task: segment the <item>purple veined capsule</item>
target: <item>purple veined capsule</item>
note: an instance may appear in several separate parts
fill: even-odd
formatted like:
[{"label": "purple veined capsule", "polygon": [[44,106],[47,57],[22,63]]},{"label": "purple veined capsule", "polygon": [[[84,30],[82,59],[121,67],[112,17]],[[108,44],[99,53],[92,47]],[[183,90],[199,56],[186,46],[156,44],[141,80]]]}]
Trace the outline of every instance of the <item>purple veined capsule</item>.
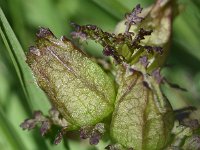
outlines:
[{"label": "purple veined capsule", "polygon": [[49,29],[41,28],[37,34],[36,46],[29,47],[31,48],[27,55],[27,62],[32,70],[38,84],[41,89],[43,89],[49,98],[52,104],[61,114],[65,118],[67,122],[68,130],[72,130],[77,129],[83,126],[94,125],[98,123],[108,116],[112,112],[114,108],[115,94],[115,88],[113,79],[104,72],[102,68],[85,55],[82,51],[77,48],[66,38],[61,38],[61,40],[58,40]]}]

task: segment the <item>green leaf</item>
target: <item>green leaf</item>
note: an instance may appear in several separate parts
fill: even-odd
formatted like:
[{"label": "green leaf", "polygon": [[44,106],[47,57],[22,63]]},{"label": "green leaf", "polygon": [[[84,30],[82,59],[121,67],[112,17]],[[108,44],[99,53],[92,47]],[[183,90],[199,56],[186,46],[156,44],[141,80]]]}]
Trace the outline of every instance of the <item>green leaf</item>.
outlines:
[{"label": "green leaf", "polygon": [[23,50],[15,35],[8,22],[1,8],[0,11],[0,34],[2,38],[10,57],[12,61],[16,71],[25,95],[27,101],[31,107],[43,110],[47,110],[49,107],[47,99],[43,92],[39,89],[34,80],[32,73],[30,69],[26,63],[26,58]]}]

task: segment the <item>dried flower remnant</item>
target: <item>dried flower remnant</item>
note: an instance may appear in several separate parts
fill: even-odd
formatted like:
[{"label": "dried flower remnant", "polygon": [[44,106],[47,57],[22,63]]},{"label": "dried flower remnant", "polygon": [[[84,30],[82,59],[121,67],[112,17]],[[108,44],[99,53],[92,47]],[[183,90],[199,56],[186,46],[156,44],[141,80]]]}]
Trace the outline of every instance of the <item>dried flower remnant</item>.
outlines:
[{"label": "dried flower remnant", "polygon": [[[66,130],[67,125],[68,125],[65,119],[61,117],[59,112],[54,108],[53,108],[49,110],[49,116],[45,116],[41,111],[35,111],[33,115],[33,118],[30,119],[26,119],[22,124],[21,122],[20,127],[24,130],[30,130],[36,127],[37,124],[40,128],[40,134],[43,136],[47,134],[50,130],[53,124],[54,125],[62,127],[62,131]],[[55,142],[57,138],[58,140],[58,135],[55,140]]]},{"label": "dried flower remnant", "polygon": [[103,123],[99,123],[94,126],[90,126],[82,127],[80,130],[80,137],[81,139],[85,139],[89,138],[89,143],[92,145],[97,145],[105,132],[105,127]]},{"label": "dried flower remnant", "polygon": [[[138,32],[135,34],[136,33],[130,31],[130,27],[134,24],[141,24],[142,18],[137,15],[141,13],[142,9],[139,4],[137,5],[130,14],[126,14],[126,29],[124,32],[117,34],[106,32],[99,28],[99,27],[92,25],[85,25],[81,26],[77,24],[73,23],[72,22],[72,26],[74,26],[75,30],[76,31],[72,32],[72,37],[80,39],[90,39],[95,41],[102,45],[104,47],[103,54],[107,56],[112,56],[118,64],[124,62],[131,64],[133,64],[137,62],[142,55],[146,55],[151,58],[156,54],[153,53],[159,53],[161,56],[162,52],[162,48],[159,46],[149,45],[145,44],[141,44],[141,40],[144,40],[146,36],[150,36],[153,31],[151,30],[145,30],[144,28],[140,28]],[[151,55],[148,54],[150,53]]]},{"label": "dried flower remnant", "polygon": [[126,25],[126,29],[125,32],[129,32],[131,26],[135,24],[140,23],[143,19],[143,18],[138,16],[138,14],[140,14],[141,13],[143,8],[142,9],[139,3],[138,5],[135,5],[137,6],[133,9],[131,13],[127,13],[125,16],[126,20],[125,25]]},{"label": "dried flower remnant", "polygon": [[[150,72],[154,70],[155,68],[160,67],[164,64],[166,59],[169,52],[169,47],[171,42],[172,24],[174,17],[178,10],[177,7],[177,1],[175,0],[157,0],[156,3],[149,7],[144,9],[143,10],[138,16],[143,18],[143,19],[141,23],[133,24],[129,30],[129,32],[131,32],[135,33],[133,37],[133,38],[136,37],[141,28],[148,31],[152,31],[151,36],[145,36],[145,39],[141,40],[140,44],[145,46],[145,48],[151,50],[152,52],[152,46],[153,48],[154,46],[153,51],[157,51],[157,53],[155,53],[151,56],[149,58],[150,64],[149,62],[148,71]],[[122,20],[117,26],[115,30],[115,34],[119,34],[124,32],[127,28],[127,24],[126,26],[125,23],[127,19]],[[144,53],[140,53],[141,56]],[[149,44],[151,47],[148,47]]]},{"label": "dried flower remnant", "polygon": [[56,144],[56,145],[60,143],[62,141],[63,137],[66,133],[68,129],[66,128],[68,127],[65,127],[61,129],[57,134],[54,140],[54,144]]},{"label": "dried flower remnant", "polygon": [[[85,35],[87,39],[91,39],[99,43],[104,47],[103,54],[107,56],[112,56],[118,64],[123,62],[127,62],[128,63],[133,64],[139,60],[140,56],[145,55],[149,57],[151,57],[150,53],[152,54],[157,53],[161,54],[162,53],[162,49],[163,48],[154,46],[146,45],[141,45],[140,42],[145,36],[149,36],[150,35],[152,31],[144,30],[142,27],[140,30],[133,40],[131,35],[134,34],[130,32],[126,32],[118,34],[117,35],[112,33],[104,32],[103,30],[96,26],[91,25],[87,25],[81,26],[74,23],[72,25],[74,26],[77,33],[81,33]],[[81,36],[79,37],[75,37],[80,39],[83,37]],[[73,32],[74,36],[75,32]]]},{"label": "dried flower remnant", "polygon": [[47,120],[48,119],[44,117],[41,111],[35,111],[33,117],[34,115],[33,119],[27,119],[19,126],[22,128],[25,130],[25,129],[30,130],[34,128],[35,128],[36,124],[39,123],[46,122]]},{"label": "dried flower remnant", "polygon": [[146,68],[147,67],[149,62],[148,63],[148,59],[147,56],[142,56],[142,58],[141,56],[139,60],[142,65]]}]

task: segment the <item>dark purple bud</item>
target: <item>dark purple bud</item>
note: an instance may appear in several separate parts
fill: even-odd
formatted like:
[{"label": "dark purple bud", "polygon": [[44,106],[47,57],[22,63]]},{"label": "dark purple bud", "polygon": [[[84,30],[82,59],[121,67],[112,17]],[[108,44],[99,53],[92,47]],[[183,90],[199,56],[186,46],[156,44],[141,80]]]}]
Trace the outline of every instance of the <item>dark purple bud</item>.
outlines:
[{"label": "dark purple bud", "polygon": [[81,26],[73,22],[69,23],[74,27],[76,31],[80,31],[81,30]]},{"label": "dark purple bud", "polygon": [[149,53],[153,53],[153,47],[151,46],[143,46],[147,51]]},{"label": "dark purple bud", "polygon": [[80,138],[82,139],[86,139],[90,137],[91,135],[92,129],[86,128],[81,128],[80,131]]},{"label": "dark purple bud", "polygon": [[38,32],[36,34],[37,37],[40,38],[45,38],[51,36],[55,37],[54,36],[54,35],[50,30],[49,28],[40,27]]},{"label": "dark purple bud", "polygon": [[86,25],[87,28],[91,30],[93,30],[97,29],[97,26],[93,25]]},{"label": "dark purple bud", "polygon": [[[142,40],[146,38],[144,36],[152,35],[150,34],[154,31],[152,30],[145,30],[142,28],[141,28],[138,33],[135,37],[133,41],[132,40],[132,45],[136,47],[137,47],[137,46],[140,42]],[[148,47],[148,46],[146,47],[150,49],[152,47]],[[145,49],[145,46],[144,47]]]},{"label": "dark purple bud", "polygon": [[105,46],[103,50],[103,55],[108,56],[114,56],[115,51],[114,48],[113,48],[109,46]]},{"label": "dark purple bud", "polygon": [[92,145],[97,145],[98,144],[100,139],[101,139],[101,134],[97,132],[94,132],[91,136],[89,140],[89,143]]},{"label": "dark purple bud", "polygon": [[156,52],[161,54],[161,56],[163,52],[163,48],[161,47],[153,47],[153,50]]},{"label": "dark purple bud", "polygon": [[150,34],[154,31],[152,30],[145,30],[142,28],[141,28],[138,33],[138,36],[140,39],[144,39],[144,36],[152,35]]},{"label": "dark purple bud", "polygon": [[141,4],[137,4],[135,8],[133,10],[134,13],[137,14],[141,13],[143,8],[139,5]]},{"label": "dark purple bud", "polygon": [[139,60],[142,65],[146,68],[148,66],[149,62],[148,61],[148,57],[146,55],[141,57],[140,56]]},{"label": "dark purple bud", "polygon": [[71,32],[71,35],[73,39],[81,39],[83,41],[87,40],[87,35],[84,33],[80,31],[79,32],[73,31],[75,32]]},{"label": "dark purple bud", "polygon": [[105,127],[104,123],[99,123],[97,124],[96,124],[91,134],[89,141],[91,145],[95,145],[98,144],[102,136],[105,132]]},{"label": "dark purple bud", "polygon": [[82,39],[80,40],[85,41],[87,38],[87,34],[83,32],[85,31],[83,31],[84,25],[83,27],[77,24],[72,22],[71,24],[75,29],[75,31],[71,32],[71,34],[72,38],[77,39]]},{"label": "dark purple bud", "polygon": [[156,69],[152,72],[152,75],[157,82],[159,84],[163,82],[163,78],[160,74],[160,68]]},{"label": "dark purple bud", "polygon": [[33,113],[34,118],[39,120],[39,117],[40,119],[43,114],[41,111],[34,111],[34,115]]},{"label": "dark purple bud", "polygon": [[47,119],[43,114],[41,111],[35,111],[33,117],[34,115],[34,119],[38,122],[42,122],[47,120]]},{"label": "dark purple bud", "polygon": [[41,135],[43,136],[47,133],[51,126],[51,125],[49,121],[45,121],[43,122],[42,122],[40,130]]},{"label": "dark purple bud", "polygon": [[125,32],[124,35],[124,39],[126,37],[127,38],[131,40],[132,40],[132,37],[136,34],[133,32]]},{"label": "dark purple bud", "polygon": [[89,138],[89,142],[91,145],[95,145],[99,143],[99,141],[101,138],[101,137],[105,131],[104,123],[99,123],[94,126],[87,126],[80,129],[80,137],[81,139],[85,139]]},{"label": "dark purple bud", "polygon": [[98,123],[97,125],[96,123],[94,130],[98,131],[100,134],[106,133],[105,132],[105,127],[104,123]]},{"label": "dark purple bud", "polygon": [[125,23],[126,27],[126,31],[124,32],[128,32],[131,26],[132,25],[140,22],[144,19],[143,18],[138,16],[138,14],[140,14],[142,10],[142,9],[139,4],[131,11],[133,12],[125,14],[126,22]]},{"label": "dark purple bud", "polygon": [[40,111],[35,111],[33,115],[33,119],[28,119],[23,122],[20,126],[22,129],[27,130],[25,129],[30,130],[36,127],[36,125],[40,126],[40,132],[43,137],[50,129],[52,125],[62,126],[63,127],[59,132],[56,137],[54,143],[57,144],[61,142],[62,138],[66,132],[67,130],[67,122],[65,120],[61,119],[61,117],[56,109],[51,109],[49,112],[50,116],[44,116],[42,112]]},{"label": "dark purple bud", "polygon": [[54,144],[56,144],[56,145],[60,143],[61,142],[63,137],[66,133],[67,127],[63,127],[58,133],[56,136],[55,141],[54,139]]},{"label": "dark purple bud", "polygon": [[61,132],[59,132],[56,136],[55,141],[54,139],[54,144],[56,144],[56,145],[60,143],[62,140],[63,136]]},{"label": "dark purple bud", "polygon": [[53,118],[58,118],[60,113],[59,112],[56,108],[51,108],[49,111],[50,117]]},{"label": "dark purple bud", "polygon": [[34,128],[35,128],[37,122],[33,119],[26,119],[22,124],[21,122],[20,126],[23,130],[27,130],[25,129],[30,130]]},{"label": "dark purple bud", "polygon": [[30,130],[36,127],[36,124],[41,122],[47,119],[43,116],[43,115],[41,111],[35,111],[33,115],[33,119],[28,119],[23,122],[20,126],[22,128],[25,130],[25,129]]},{"label": "dark purple bud", "polygon": [[163,51],[162,47],[150,46],[142,46],[148,51],[146,52],[151,53],[155,52],[160,54],[161,56],[163,52]]},{"label": "dark purple bud", "polygon": [[37,56],[38,56],[42,55],[40,54],[40,50],[34,46],[30,46],[29,49],[29,51],[33,54]]},{"label": "dark purple bud", "polygon": [[122,59],[118,54],[113,47],[107,45],[107,46],[104,47],[103,51],[103,55],[107,56],[111,56],[115,59],[116,63],[120,63],[122,60]]}]

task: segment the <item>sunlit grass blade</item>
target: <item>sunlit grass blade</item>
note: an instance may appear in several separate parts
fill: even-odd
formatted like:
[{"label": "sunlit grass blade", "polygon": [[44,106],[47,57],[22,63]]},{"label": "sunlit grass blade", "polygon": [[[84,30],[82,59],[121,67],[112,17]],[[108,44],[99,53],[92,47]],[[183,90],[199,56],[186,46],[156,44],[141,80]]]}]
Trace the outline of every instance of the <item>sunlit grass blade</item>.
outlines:
[{"label": "sunlit grass blade", "polygon": [[31,106],[36,109],[47,110],[47,108],[49,108],[46,96],[44,94],[37,86],[34,81],[34,79],[31,71],[25,61],[26,59],[24,52],[14,33],[11,28],[2,10],[0,8],[0,33],[7,50],[15,68],[19,79],[27,99],[26,99]]}]

